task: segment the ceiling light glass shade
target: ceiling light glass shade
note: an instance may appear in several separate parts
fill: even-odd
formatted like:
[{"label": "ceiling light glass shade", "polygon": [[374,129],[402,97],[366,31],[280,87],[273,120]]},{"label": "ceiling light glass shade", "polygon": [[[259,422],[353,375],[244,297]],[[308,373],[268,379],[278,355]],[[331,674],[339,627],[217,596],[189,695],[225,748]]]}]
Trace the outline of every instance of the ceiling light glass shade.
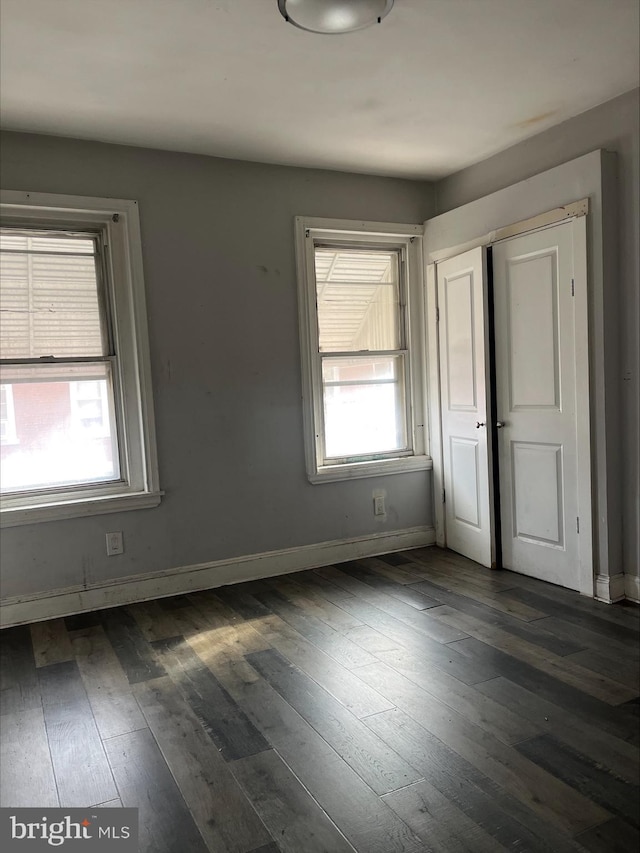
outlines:
[{"label": "ceiling light glass shade", "polygon": [[352,32],[380,22],[392,8],[394,0],[278,0],[278,7],[285,20],[299,28],[315,33],[326,34],[335,34]]}]

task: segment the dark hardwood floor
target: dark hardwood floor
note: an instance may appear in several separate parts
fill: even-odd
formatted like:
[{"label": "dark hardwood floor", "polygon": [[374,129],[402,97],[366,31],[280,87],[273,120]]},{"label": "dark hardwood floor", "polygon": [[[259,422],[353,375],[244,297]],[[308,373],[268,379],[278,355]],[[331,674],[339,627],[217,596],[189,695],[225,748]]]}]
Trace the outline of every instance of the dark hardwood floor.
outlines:
[{"label": "dark hardwood floor", "polygon": [[630,851],[639,850],[639,609],[632,605],[607,606],[511,572],[490,572],[451,552],[425,548],[254,582],[9,629],[2,633],[1,804],[5,806],[138,806],[141,850],[150,853],[373,853],[529,851]]}]

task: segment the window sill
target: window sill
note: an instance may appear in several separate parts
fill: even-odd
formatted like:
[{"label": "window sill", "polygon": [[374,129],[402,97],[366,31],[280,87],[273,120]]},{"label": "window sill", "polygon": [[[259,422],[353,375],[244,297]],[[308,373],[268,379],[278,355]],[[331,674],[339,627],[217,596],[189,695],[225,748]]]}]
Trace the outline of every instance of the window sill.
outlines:
[{"label": "window sill", "polygon": [[413,456],[401,458],[322,467],[315,472],[309,473],[308,478],[312,484],[350,480],[426,470],[431,470],[433,466],[431,457],[425,456]]},{"label": "window sill", "polygon": [[0,527],[4,528],[42,522],[92,516],[117,512],[135,510],[158,506],[164,491],[121,494],[70,501],[52,502],[9,507],[3,507],[0,516]]}]

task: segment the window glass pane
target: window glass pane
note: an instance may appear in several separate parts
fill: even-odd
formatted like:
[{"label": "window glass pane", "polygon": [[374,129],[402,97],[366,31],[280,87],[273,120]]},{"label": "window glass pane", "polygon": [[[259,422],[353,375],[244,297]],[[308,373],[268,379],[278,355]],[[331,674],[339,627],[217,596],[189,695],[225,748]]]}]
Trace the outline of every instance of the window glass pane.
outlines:
[{"label": "window glass pane", "polygon": [[12,390],[11,386],[0,385],[0,444],[14,443],[16,439],[15,432],[15,421],[13,401]]},{"label": "window glass pane", "polygon": [[0,354],[3,359],[49,356],[65,357],[106,355],[102,334],[96,267],[95,242],[89,237],[68,238],[57,235],[31,235],[3,228],[0,235]]},{"label": "window glass pane", "polygon": [[1,445],[0,484],[2,492],[16,492],[115,480],[119,479],[119,462],[117,450],[112,386],[109,363],[93,364],[2,367],[1,377],[6,401],[11,403],[13,440]]},{"label": "window glass pane", "polygon": [[325,454],[327,459],[360,456],[407,449],[407,437],[404,398],[404,361],[402,355],[394,357],[323,359],[323,376],[325,439]]},{"label": "window glass pane", "polygon": [[315,248],[316,290],[320,352],[392,350],[401,348],[398,269],[398,255],[397,251],[323,248]]}]

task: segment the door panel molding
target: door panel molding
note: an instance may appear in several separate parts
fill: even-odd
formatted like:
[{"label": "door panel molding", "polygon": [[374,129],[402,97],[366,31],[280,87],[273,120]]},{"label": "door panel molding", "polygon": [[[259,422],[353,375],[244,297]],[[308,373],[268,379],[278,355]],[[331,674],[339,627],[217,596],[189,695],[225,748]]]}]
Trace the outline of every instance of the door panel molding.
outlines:
[{"label": "door panel molding", "polygon": [[481,525],[481,509],[479,503],[479,476],[478,441],[462,437],[450,436],[450,455],[452,474],[451,480],[450,497],[453,509],[452,513],[455,520],[479,529]]},{"label": "door panel molding", "polygon": [[[509,273],[507,277],[506,302],[509,358],[509,411],[546,408],[560,409],[559,352],[557,258],[554,252],[546,251],[508,260]],[[544,269],[539,271],[539,277],[534,288],[529,280],[531,273],[530,265],[534,260],[551,262],[548,293],[541,293]],[[533,386],[538,392],[538,399],[517,401],[524,389]],[[542,297],[547,297],[550,309],[546,315],[536,303]],[[526,263],[527,275],[517,275],[518,271],[524,271]],[[545,390],[553,393],[545,397]],[[517,283],[518,293],[513,291]],[[547,381],[545,389],[544,382],[545,377]]]},{"label": "door panel molding", "polygon": [[[564,549],[565,537],[565,519],[563,509],[563,474],[562,455],[563,449],[561,445],[538,442],[510,441],[510,453],[512,472],[513,536],[520,539],[556,548]],[[540,485],[544,477],[547,481],[547,499],[544,504],[542,518],[532,519],[530,509],[534,499],[532,483]],[[538,522],[538,529],[532,529]]]},{"label": "door panel molding", "polygon": [[[477,412],[478,404],[476,392],[477,368],[475,353],[476,345],[473,271],[466,270],[459,275],[447,277],[447,287],[444,294],[445,304],[444,316],[445,320],[446,376],[449,408],[453,411]],[[451,368],[454,363],[459,367],[454,373]]]}]

